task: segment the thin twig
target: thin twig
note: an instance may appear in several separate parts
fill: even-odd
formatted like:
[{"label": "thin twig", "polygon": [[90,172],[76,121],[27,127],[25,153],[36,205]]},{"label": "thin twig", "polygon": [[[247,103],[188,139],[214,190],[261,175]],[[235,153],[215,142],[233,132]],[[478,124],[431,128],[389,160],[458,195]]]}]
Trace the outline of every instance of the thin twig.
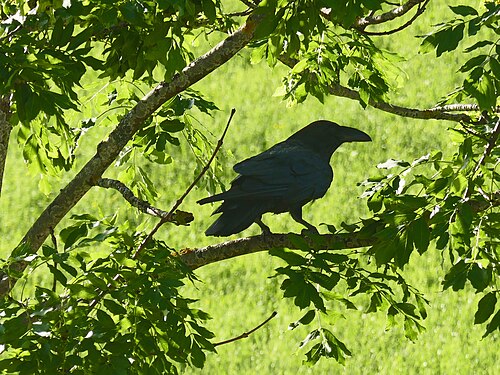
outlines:
[{"label": "thin twig", "polygon": [[372,25],[381,24],[393,20],[402,16],[410,11],[414,7],[417,5],[421,6],[424,2],[424,7],[429,0],[409,0],[409,1],[387,12],[381,14],[377,16],[370,16],[361,18],[356,21],[353,26],[354,27],[362,30],[366,27]]},{"label": "thin twig", "polygon": [[[50,236],[56,253],[58,248],[57,241],[53,228],[50,228],[51,230]],[[57,282],[55,274],[53,276],[52,291],[55,292],[56,292]],[[54,259],[53,263],[54,269],[57,269],[57,263],[55,259]]]},{"label": "thin twig", "polygon": [[497,141],[500,134],[500,119],[498,119],[492,132],[491,137],[490,137],[487,145],[482,155],[473,172],[472,176],[473,178],[481,166],[485,163],[486,159],[486,158],[491,152],[496,144]]},{"label": "thin twig", "polygon": [[402,25],[396,28],[390,30],[378,32],[365,31],[364,28],[359,31],[363,33],[363,34],[371,36],[381,36],[393,34],[399,32],[413,24],[414,21],[424,12],[427,5],[430,0],[426,0],[425,2],[421,3],[419,3],[417,11],[411,19],[406,22]]},{"label": "thin twig", "polygon": [[7,156],[10,135],[12,130],[12,126],[9,120],[11,115],[10,106],[10,101],[8,96],[0,97],[0,197],[2,191],[3,179]]},{"label": "thin twig", "polygon": [[219,342],[213,344],[214,347],[227,344],[236,341],[246,338],[266,324],[278,314],[275,310],[267,319],[253,329],[238,336],[230,339]]},{"label": "thin twig", "polygon": [[170,221],[173,214],[182,203],[186,197],[196,185],[201,178],[206,173],[215,157],[223,144],[224,137],[225,137],[231,122],[236,110],[233,108],[225,128],[210,158],[207,163],[198,175],[186,190],[176,202],[172,208],[167,215],[162,218],[148,235],[141,243],[135,252],[132,256],[132,259],[135,259],[146,245],[147,243],[154,235],[162,225],[168,221]]}]

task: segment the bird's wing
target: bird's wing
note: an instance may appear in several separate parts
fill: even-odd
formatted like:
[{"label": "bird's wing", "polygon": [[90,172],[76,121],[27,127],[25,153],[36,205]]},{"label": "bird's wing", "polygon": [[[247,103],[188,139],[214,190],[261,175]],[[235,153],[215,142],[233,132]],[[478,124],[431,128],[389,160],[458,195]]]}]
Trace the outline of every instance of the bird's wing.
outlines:
[{"label": "bird's wing", "polygon": [[330,184],[332,179],[330,166],[309,150],[298,147],[279,147],[275,147],[261,154],[245,160],[235,165],[234,170],[240,174],[233,182],[230,190],[222,195],[221,199],[290,199],[298,201],[305,201],[315,199],[323,196]]}]

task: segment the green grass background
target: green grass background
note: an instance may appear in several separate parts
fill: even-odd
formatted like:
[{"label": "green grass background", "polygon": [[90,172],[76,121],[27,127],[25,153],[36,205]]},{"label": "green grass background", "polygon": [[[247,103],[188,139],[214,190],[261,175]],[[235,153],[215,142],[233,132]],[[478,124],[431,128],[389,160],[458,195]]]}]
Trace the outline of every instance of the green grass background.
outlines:
[{"label": "green grass background", "polygon": [[[444,274],[440,254],[430,251],[421,257],[414,254],[403,274],[432,301],[425,324],[427,329],[414,344],[405,338],[401,325],[385,332],[385,313],[365,314],[366,301],[357,300],[360,310],[345,312],[335,320],[332,330],[354,353],[343,367],[332,360],[321,360],[314,368],[301,365],[304,353],[297,348],[308,331],[298,329],[288,332],[287,325],[303,315],[290,301],[283,300],[277,278],[268,278],[281,263],[266,253],[253,254],[203,267],[196,272],[201,282],[185,288],[186,295],[199,299],[198,306],[211,314],[210,328],[220,340],[236,336],[256,326],[276,310],[277,317],[246,339],[218,348],[218,355],[209,354],[204,370],[186,369],[186,373],[215,374],[469,374],[496,374],[499,370],[498,333],[481,340],[484,328],[472,325],[478,297],[469,289],[456,293],[442,290],[441,283]],[[234,175],[230,167],[237,162],[262,151],[314,120],[327,119],[363,130],[372,136],[373,143],[345,144],[331,158],[336,177],[330,190],[324,198],[304,208],[304,218],[316,225],[323,222],[339,225],[342,221],[353,222],[368,214],[365,202],[358,197],[363,190],[355,184],[378,173],[375,165],[390,158],[411,160],[438,148],[450,153],[454,150],[446,128],[452,124],[440,121],[424,121],[402,118],[370,108],[363,110],[359,104],[346,99],[331,97],[322,104],[311,98],[303,104],[290,108],[279,98],[272,96],[285,70],[279,65],[273,70],[263,64],[249,65],[247,52],[243,53],[194,86],[221,108],[213,117],[199,115],[200,125],[211,132],[215,141],[222,132],[231,108],[238,110],[224,143],[223,178],[227,185]],[[407,75],[403,84],[392,96],[395,103],[420,108],[430,107],[460,83],[462,78],[456,73],[462,57],[458,54],[448,54],[437,60],[430,55],[418,55],[418,40],[412,36],[428,32],[444,13],[452,17],[444,2],[431,2],[431,17],[419,21],[398,37],[377,42],[405,57],[404,69]],[[0,255],[5,258],[55,194],[43,195],[38,190],[39,177],[25,166],[13,134],[0,204]],[[179,148],[172,148],[173,163],[167,166],[145,165],[160,193],[157,206],[168,209],[193,178],[195,160],[184,140]],[[196,205],[196,200],[206,195],[205,191],[197,189],[186,200],[181,209],[193,212],[196,218],[190,227],[163,226],[160,236],[175,248],[198,247],[219,242],[218,238],[206,238],[203,232],[213,219],[210,215],[213,207]],[[74,208],[73,213],[91,212],[100,215],[111,215],[118,211],[136,224],[145,219],[125,204],[117,193],[94,189]],[[81,166],[95,152],[95,141],[110,129],[103,126],[90,130],[79,149],[77,165]],[[300,231],[301,227],[287,215],[266,215],[264,219],[274,231]],[[48,179],[56,192],[73,176],[67,175]],[[253,226],[235,238],[259,233],[258,226]],[[32,282],[43,282],[45,275],[40,274]],[[150,219],[139,227],[151,225]]]}]

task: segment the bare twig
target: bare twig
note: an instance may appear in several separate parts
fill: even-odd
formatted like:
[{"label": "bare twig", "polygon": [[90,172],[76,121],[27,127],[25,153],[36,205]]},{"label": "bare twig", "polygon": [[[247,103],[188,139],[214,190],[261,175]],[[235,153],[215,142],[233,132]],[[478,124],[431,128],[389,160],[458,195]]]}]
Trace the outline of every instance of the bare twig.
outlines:
[{"label": "bare twig", "polygon": [[182,203],[186,197],[196,185],[209,168],[223,144],[223,141],[226,135],[232,119],[234,115],[236,110],[233,108],[231,111],[228,121],[224,130],[214,149],[212,154],[206,164],[195,179],[193,181],[186,190],[176,202],[166,216],[162,217],[158,223],[148,235],[141,243],[138,248],[132,256],[134,260],[162,225],[171,220],[172,215]]},{"label": "bare twig", "polygon": [[[235,109],[233,108],[223,133],[216,146],[209,160],[200,173],[186,190],[182,196],[178,199],[170,211],[161,216],[161,220],[141,243],[131,257],[132,259],[136,258],[147,244],[147,243],[161,226],[168,221],[172,221],[174,213],[180,212],[177,209],[196,184],[207,171],[211,163],[222,146],[223,141],[235,112]],[[104,297],[108,291],[102,289],[99,294],[89,305],[92,310]],[[116,281],[120,278],[120,274],[116,274],[112,281]],[[110,283],[107,287],[111,287]]]},{"label": "bare twig", "polygon": [[214,347],[217,346],[223,345],[237,341],[246,338],[266,324],[278,314],[275,310],[267,319],[257,326],[251,330],[244,333],[236,337],[226,340],[219,342],[213,344]]},{"label": "bare twig", "polygon": [[11,134],[12,126],[9,120],[11,114],[10,111],[10,100],[5,96],[0,98],[0,197],[2,190],[3,178],[7,156],[10,134]]}]

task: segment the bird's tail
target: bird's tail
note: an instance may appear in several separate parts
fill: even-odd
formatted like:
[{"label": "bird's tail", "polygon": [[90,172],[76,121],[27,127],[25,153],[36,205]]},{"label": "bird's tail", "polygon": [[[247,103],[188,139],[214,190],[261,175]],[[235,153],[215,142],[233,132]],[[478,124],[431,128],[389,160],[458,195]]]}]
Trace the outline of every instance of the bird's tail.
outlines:
[{"label": "bird's tail", "polygon": [[198,200],[197,202],[198,204],[203,205],[205,204],[214,202],[224,200],[226,195],[226,191],[222,193],[217,194]]},{"label": "bird's tail", "polygon": [[231,207],[223,207],[228,204],[226,202],[213,213],[223,213],[215,221],[204,233],[208,236],[228,236],[242,231],[250,226],[254,222],[261,217],[263,211],[256,207],[242,207],[238,205]]}]

